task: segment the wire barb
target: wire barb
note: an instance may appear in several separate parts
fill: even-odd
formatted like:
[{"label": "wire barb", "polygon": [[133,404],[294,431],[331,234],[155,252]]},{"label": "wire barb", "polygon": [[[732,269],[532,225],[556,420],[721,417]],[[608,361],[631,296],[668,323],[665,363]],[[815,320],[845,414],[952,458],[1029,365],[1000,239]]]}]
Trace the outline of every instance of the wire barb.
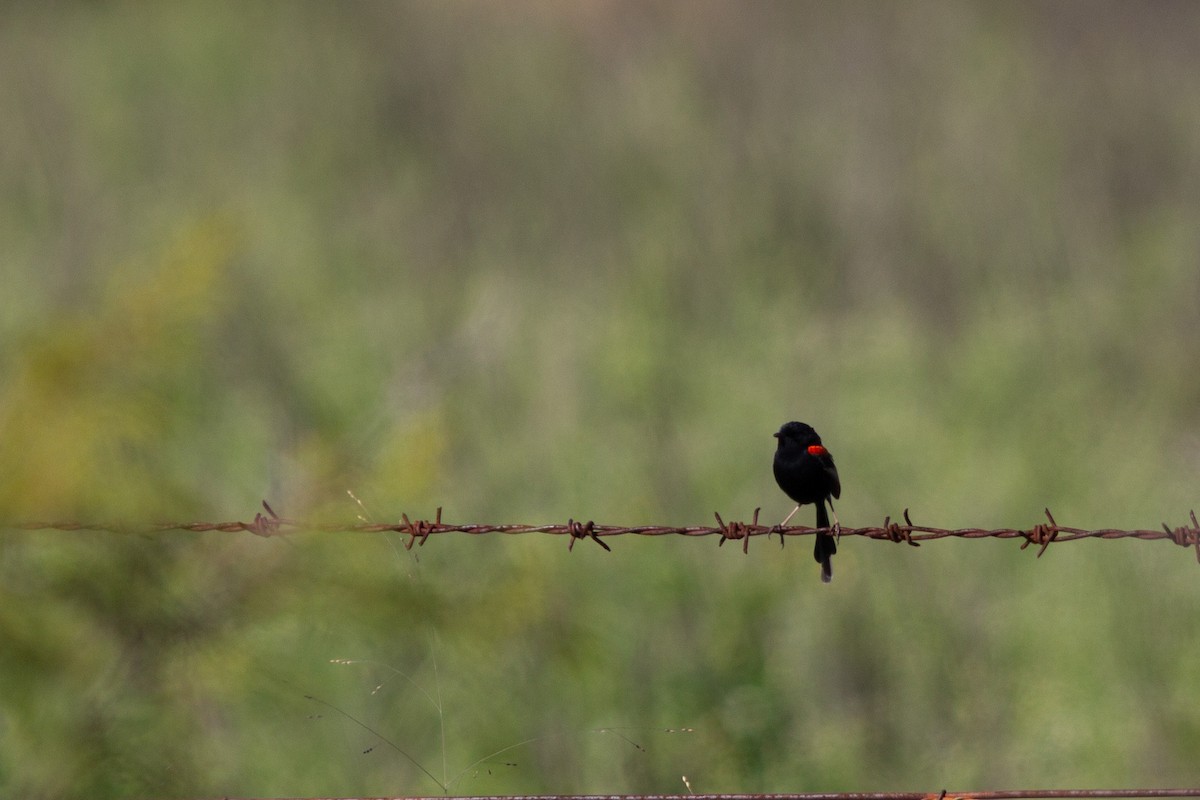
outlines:
[{"label": "wire barb", "polygon": [[576,540],[586,538],[591,538],[606,551],[611,552],[611,547],[601,540],[596,532],[594,522],[590,520],[585,523],[578,522],[573,519],[569,519],[567,526],[567,531],[571,537],[568,548],[568,552],[572,551]]},{"label": "wire barb", "polygon": [[410,521],[406,513],[401,515],[402,522],[410,536],[404,545],[406,550],[411,550],[414,544],[419,540],[419,546],[423,547],[430,534],[442,527],[442,507],[439,506],[436,511],[436,518],[434,522],[423,520]]},{"label": "wire barb", "polygon": [[270,516],[265,516],[261,513],[256,513],[254,521],[246,529],[256,535],[264,537],[269,537],[278,533],[282,520],[264,499],[262,503],[263,508],[267,511]]},{"label": "wire barb", "polygon": [[913,540],[912,535],[912,530],[913,526],[909,514],[909,509],[905,508],[903,514],[905,520],[906,526],[902,528],[898,523],[891,522],[890,516],[885,516],[884,529],[888,534],[889,538],[896,543],[905,542],[913,547],[919,547],[920,543]]},{"label": "wire barb", "polygon": [[1175,544],[1185,547],[1192,545],[1195,549],[1198,563],[1200,563],[1200,524],[1197,520],[1196,511],[1190,510],[1191,527],[1184,526],[1174,529],[1169,528],[1165,522],[1161,526]]},{"label": "wire barb", "polygon": [[[758,526],[758,519],[761,507],[755,509],[750,526],[740,521],[733,521],[726,525],[718,512],[714,512],[721,537],[717,545],[722,547],[726,540],[743,540],[743,553],[747,555],[750,536]],[[781,542],[784,540],[781,535]]]},{"label": "wire barb", "polygon": [[1035,525],[1033,529],[1025,533],[1027,540],[1021,546],[1022,551],[1031,544],[1037,544],[1041,545],[1036,557],[1040,558],[1046,550],[1050,543],[1056,540],[1060,530],[1049,509],[1045,508],[1044,512],[1049,520],[1049,525],[1042,523]]}]

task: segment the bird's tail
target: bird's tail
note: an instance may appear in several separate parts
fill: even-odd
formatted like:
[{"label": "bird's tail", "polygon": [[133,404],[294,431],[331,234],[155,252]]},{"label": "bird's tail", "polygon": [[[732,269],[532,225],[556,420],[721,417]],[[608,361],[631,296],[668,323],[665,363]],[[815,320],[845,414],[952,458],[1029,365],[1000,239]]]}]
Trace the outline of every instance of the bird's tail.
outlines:
[{"label": "bird's tail", "polygon": [[[834,537],[830,534],[819,533],[815,535],[814,556],[815,560],[821,564],[821,581],[827,583],[832,580],[832,573],[831,558],[836,553],[837,547]],[[816,503],[816,526],[820,529],[828,529],[830,525],[824,498]]]}]

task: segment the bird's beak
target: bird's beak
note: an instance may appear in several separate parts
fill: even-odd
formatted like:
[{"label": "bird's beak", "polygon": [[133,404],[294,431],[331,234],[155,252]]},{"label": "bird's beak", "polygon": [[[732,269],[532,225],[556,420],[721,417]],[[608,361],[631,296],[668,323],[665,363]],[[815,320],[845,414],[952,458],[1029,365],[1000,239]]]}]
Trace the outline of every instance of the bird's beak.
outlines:
[{"label": "bird's beak", "polygon": [[777,432],[772,434],[774,438],[779,438],[780,436],[781,435]]}]

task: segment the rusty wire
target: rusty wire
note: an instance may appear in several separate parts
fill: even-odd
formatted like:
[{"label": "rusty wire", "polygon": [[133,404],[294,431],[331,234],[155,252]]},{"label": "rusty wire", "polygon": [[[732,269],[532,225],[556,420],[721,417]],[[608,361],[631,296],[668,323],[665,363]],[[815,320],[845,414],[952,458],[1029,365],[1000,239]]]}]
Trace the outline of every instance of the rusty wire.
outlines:
[{"label": "rusty wire", "polygon": [[442,522],[442,508],[438,508],[434,519],[411,519],[404,513],[399,522],[353,524],[303,521],[279,516],[266,501],[262,504],[266,514],[257,513],[252,522],[177,522],[134,525],[110,523],[52,522],[21,522],[4,525],[10,529],[39,530],[154,533],[172,531],[209,532],[248,532],[265,537],[304,531],[331,533],[366,533],[393,532],[408,535],[405,546],[424,545],[431,535],[448,533],[483,534],[522,534],[537,533],[569,536],[569,551],[578,539],[591,539],[606,551],[612,548],[602,539],[625,534],[649,536],[677,535],[693,537],[718,536],[718,546],[728,541],[741,541],[743,552],[747,552],[751,537],[778,534],[782,537],[812,535],[821,530],[917,546],[924,541],[947,538],[974,539],[993,538],[1022,540],[1021,550],[1035,544],[1039,558],[1051,544],[1089,538],[1110,539],[1168,540],[1182,547],[1193,547],[1200,563],[1200,526],[1194,509],[1190,514],[1191,524],[1173,528],[1164,523],[1161,530],[1081,529],[1057,524],[1049,509],[1044,509],[1048,522],[1036,524],[1029,529],[992,529],[976,528],[944,529],[914,524],[906,508],[903,524],[886,517],[881,527],[819,529],[803,526],[770,526],[759,524],[759,509],[755,510],[751,522],[724,521],[719,513],[715,513],[716,526],[610,525],[572,519],[565,524],[471,524]]},{"label": "rusty wire", "polygon": [[[669,794],[621,795],[542,795],[442,796],[437,798],[403,797],[377,797],[372,800],[1105,800],[1153,798],[1183,798],[1200,797],[1200,788],[1167,788],[1169,789],[1029,790],[951,792],[944,790],[939,792],[827,793],[751,794],[695,794],[673,795]],[[308,800],[342,800],[341,798],[321,797]]]}]

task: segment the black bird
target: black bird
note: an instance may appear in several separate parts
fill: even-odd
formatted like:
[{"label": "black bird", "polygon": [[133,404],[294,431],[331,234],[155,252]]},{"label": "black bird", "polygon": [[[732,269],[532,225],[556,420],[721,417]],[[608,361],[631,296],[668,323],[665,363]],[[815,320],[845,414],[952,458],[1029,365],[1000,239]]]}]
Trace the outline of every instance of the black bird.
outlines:
[{"label": "black bird", "polygon": [[[816,505],[816,528],[830,529],[829,517],[825,507],[826,502],[833,509],[832,498],[840,498],[840,480],[831,454],[823,445],[820,437],[812,427],[804,423],[792,421],[785,424],[774,435],[778,440],[773,467],[775,478],[780,488],[798,504],[779,527],[785,526],[801,505],[812,503]],[[818,533],[815,538],[814,559],[821,564],[821,580],[827,583],[832,579],[831,557],[837,552],[835,535]],[[841,532],[834,513],[835,532]]]}]

